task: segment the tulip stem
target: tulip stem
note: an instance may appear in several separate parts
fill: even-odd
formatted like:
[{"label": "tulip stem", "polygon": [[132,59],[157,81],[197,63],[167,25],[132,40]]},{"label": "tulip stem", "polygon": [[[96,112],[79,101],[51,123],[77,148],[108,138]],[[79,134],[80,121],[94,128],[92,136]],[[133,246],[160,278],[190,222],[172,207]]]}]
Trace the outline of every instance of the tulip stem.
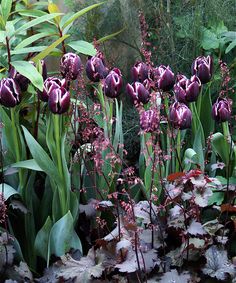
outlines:
[{"label": "tulip stem", "polygon": [[201,111],[202,97],[202,87],[197,101],[197,112],[200,120],[201,115]]},{"label": "tulip stem", "polygon": [[60,189],[59,195],[60,195],[61,204],[61,208],[63,215],[66,213],[66,204],[65,206],[66,200],[66,195],[65,193],[66,185],[64,181],[63,170],[61,152],[61,144],[60,139],[61,141],[60,129],[61,119],[61,115],[55,114],[53,114],[54,121],[55,139],[56,143],[56,147],[57,163],[60,177],[63,182],[59,189]]},{"label": "tulip stem", "polygon": [[176,158],[177,156],[176,165],[176,172],[179,172],[179,168],[181,167],[180,155],[181,149],[181,132],[179,129],[177,133],[177,137],[176,152]]},{"label": "tulip stem", "polygon": [[230,145],[231,141],[231,137],[229,129],[228,121],[222,123],[223,133],[226,140]]},{"label": "tulip stem", "polygon": [[[11,118],[13,134],[13,137],[15,145],[15,152],[16,162],[19,162],[20,160],[20,150],[19,139],[17,131],[16,121],[15,116],[15,108],[11,108],[10,113],[11,111]],[[23,180],[22,171],[19,167],[19,175],[20,191],[22,188],[22,182]]]}]

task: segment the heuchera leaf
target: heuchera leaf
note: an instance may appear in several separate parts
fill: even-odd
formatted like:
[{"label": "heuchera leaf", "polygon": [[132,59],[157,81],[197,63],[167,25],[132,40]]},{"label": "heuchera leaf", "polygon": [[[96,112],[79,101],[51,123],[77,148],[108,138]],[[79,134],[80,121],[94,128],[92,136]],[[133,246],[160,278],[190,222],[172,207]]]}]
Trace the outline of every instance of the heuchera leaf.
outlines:
[{"label": "heuchera leaf", "polygon": [[233,264],[229,262],[227,255],[227,252],[224,250],[222,250],[215,246],[212,246],[206,251],[205,255],[207,262],[205,266],[202,270],[204,274],[208,275],[211,277],[216,278],[219,280],[225,280],[227,275],[228,274],[232,276],[236,275],[235,274],[235,268]]}]

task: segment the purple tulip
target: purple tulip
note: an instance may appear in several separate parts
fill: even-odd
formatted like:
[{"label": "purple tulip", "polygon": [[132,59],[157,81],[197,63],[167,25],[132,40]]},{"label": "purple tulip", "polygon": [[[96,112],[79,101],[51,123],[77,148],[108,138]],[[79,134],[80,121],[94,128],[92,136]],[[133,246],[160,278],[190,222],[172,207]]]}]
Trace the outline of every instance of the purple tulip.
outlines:
[{"label": "purple tulip", "polygon": [[170,106],[169,119],[171,124],[174,128],[182,130],[185,129],[190,128],[192,119],[192,114],[190,110],[185,104],[177,102],[175,102]]},{"label": "purple tulip", "polygon": [[54,89],[63,87],[66,88],[66,83],[65,79],[60,80],[59,78],[54,77],[50,77],[46,79],[44,83],[43,92],[38,92],[39,99],[45,102],[47,102],[50,95]]},{"label": "purple tulip", "polygon": [[202,84],[204,84],[210,81],[212,76],[213,68],[213,63],[212,58],[211,56],[203,57],[205,56],[200,56],[196,58],[192,64],[192,75],[197,75],[199,78]]},{"label": "purple tulip", "polygon": [[178,76],[177,77],[177,82],[174,86],[174,90],[176,97],[176,98],[179,102],[186,103],[196,101],[200,92],[201,88],[201,82],[197,76],[192,76],[191,79],[187,79],[185,76],[181,75],[180,75]]},{"label": "purple tulip", "polygon": [[23,93],[24,92],[28,89],[28,86],[30,82],[30,80],[18,72],[17,72],[15,68],[11,67],[9,75],[9,77],[15,80]]},{"label": "purple tulip", "polygon": [[159,120],[157,112],[154,110],[148,110],[143,112],[142,111],[140,118],[140,125],[142,130],[146,132],[152,132],[156,130],[157,130],[159,124]]},{"label": "purple tulip", "polygon": [[69,80],[76,80],[81,70],[81,60],[79,56],[73,53],[67,53],[62,56],[60,63],[60,70],[63,77]]},{"label": "purple tulip", "polygon": [[215,121],[219,123],[228,121],[229,120],[230,120],[232,109],[232,104],[230,100],[226,98],[220,98],[220,96],[214,104],[212,108],[212,117]]},{"label": "purple tulip", "polygon": [[131,85],[132,84],[127,84],[126,89],[127,93],[133,102],[141,103],[145,104],[148,103],[149,99],[150,99],[150,95],[149,91],[145,88],[143,84],[139,82],[135,82]]},{"label": "purple tulip", "polygon": [[62,114],[68,111],[68,110],[70,106],[70,96],[69,92],[63,87],[59,87],[61,88],[54,88],[50,94],[48,101],[49,108],[53,114]]},{"label": "purple tulip", "polygon": [[149,70],[147,65],[143,62],[138,62],[132,67],[131,72],[131,77],[133,82],[135,82],[137,81],[142,83],[144,80],[148,78],[148,76]]},{"label": "purple tulip", "polygon": [[115,68],[108,74],[108,75],[105,80],[103,88],[104,92],[105,95],[111,98],[115,98],[118,97],[121,91],[122,85],[122,75],[119,69]]},{"label": "purple tulip", "polygon": [[20,88],[18,84],[14,79],[10,78],[5,78],[0,81],[0,102],[3,106],[8,107],[14,107],[18,104],[20,103]]},{"label": "purple tulip", "polygon": [[166,66],[162,65],[154,69],[154,80],[156,83],[156,87],[164,91],[168,91],[171,90],[175,82],[174,74],[169,66]]},{"label": "purple tulip", "polygon": [[108,69],[105,66],[102,59],[96,56],[94,56],[89,59],[88,60],[86,64],[86,72],[87,76],[91,81],[96,82],[100,81],[100,80],[105,78],[106,77],[108,73]]}]

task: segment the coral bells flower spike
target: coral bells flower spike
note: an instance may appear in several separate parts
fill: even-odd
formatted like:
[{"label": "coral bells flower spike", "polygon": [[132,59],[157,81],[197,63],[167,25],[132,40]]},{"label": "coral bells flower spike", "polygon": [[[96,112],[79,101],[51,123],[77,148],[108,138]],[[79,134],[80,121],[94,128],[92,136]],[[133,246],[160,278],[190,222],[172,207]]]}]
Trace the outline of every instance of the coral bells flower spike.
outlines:
[{"label": "coral bells flower spike", "polygon": [[181,75],[179,76],[177,76],[177,82],[174,86],[174,90],[176,97],[176,98],[179,102],[186,103],[196,101],[200,92],[201,88],[201,83],[200,79],[196,76],[195,75],[190,78],[192,79],[187,79],[185,76]]},{"label": "coral bells flower spike", "polygon": [[81,70],[81,60],[79,56],[73,53],[67,53],[62,56],[60,63],[60,70],[63,77],[69,80],[76,80]]},{"label": "coral bells flower spike", "polygon": [[159,122],[158,115],[156,111],[154,110],[148,110],[143,112],[142,112],[140,116],[140,125],[142,130],[146,132],[152,132],[156,130],[157,130]]},{"label": "coral bells flower spike", "polygon": [[96,82],[100,81],[100,79],[102,79],[106,77],[108,73],[108,69],[105,66],[102,59],[96,56],[94,56],[89,59],[88,60],[86,64],[86,72],[87,76],[91,81]]},{"label": "coral bells flower spike", "polygon": [[138,62],[132,67],[131,72],[131,77],[133,82],[135,82],[137,81],[142,83],[144,80],[148,78],[148,76],[149,70],[147,65],[143,62]]},{"label": "coral bells flower spike", "polygon": [[230,120],[232,109],[232,104],[230,100],[226,98],[218,98],[214,105],[213,104],[212,111],[212,117],[215,121],[219,123],[228,121],[229,120]]},{"label": "coral bells flower spike", "polygon": [[5,78],[0,81],[0,102],[3,106],[8,107],[14,107],[18,104],[20,103],[20,88],[16,81],[14,79],[10,78]]},{"label": "coral bells flower spike", "polygon": [[192,114],[190,110],[185,104],[177,102],[175,102],[170,106],[169,119],[171,124],[174,128],[182,130],[185,129],[190,128],[192,119]]},{"label": "coral bells flower spike", "polygon": [[171,90],[174,85],[175,81],[174,74],[169,66],[166,66],[162,65],[154,69],[154,79],[156,82],[156,87],[164,91],[168,91]]},{"label": "coral bells flower spike", "polygon": [[48,102],[49,108],[53,114],[62,114],[68,111],[70,104],[70,95],[68,91],[63,87],[59,88],[57,88],[53,89],[49,97]]},{"label": "coral bells flower spike", "polygon": [[135,102],[140,103],[140,102],[144,104],[148,103],[149,99],[150,99],[150,95],[149,91],[145,88],[143,84],[139,82],[135,82],[131,85],[132,84],[127,84],[126,89],[128,95],[134,103]]},{"label": "coral bells flower spike", "polygon": [[65,79],[60,80],[59,78],[54,77],[50,77],[45,80],[44,85],[43,92],[38,92],[39,99],[45,102],[48,102],[49,97],[53,90],[57,88],[63,87],[66,88],[66,83]]},{"label": "coral bells flower spike", "polygon": [[105,80],[103,88],[105,95],[111,98],[115,98],[118,97],[121,91],[122,85],[122,75],[119,69],[115,68],[108,74],[108,75]]},{"label": "coral bells flower spike", "polygon": [[204,84],[210,81],[212,76],[213,68],[213,64],[212,57],[210,56],[205,57],[203,56],[198,56],[194,61],[192,65],[192,75],[197,75],[199,78],[202,84]]}]

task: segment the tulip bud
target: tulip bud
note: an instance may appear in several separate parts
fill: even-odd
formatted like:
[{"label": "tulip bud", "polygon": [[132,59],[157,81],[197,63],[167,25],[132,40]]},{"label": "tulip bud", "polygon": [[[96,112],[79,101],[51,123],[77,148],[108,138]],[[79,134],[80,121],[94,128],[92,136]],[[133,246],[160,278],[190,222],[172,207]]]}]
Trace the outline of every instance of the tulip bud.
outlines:
[{"label": "tulip bud", "polygon": [[148,110],[143,112],[142,111],[140,118],[140,125],[142,130],[146,132],[152,132],[158,129],[159,121],[157,113],[155,110]]},{"label": "tulip bud", "polygon": [[62,114],[68,111],[70,104],[70,95],[68,91],[63,87],[59,87],[52,90],[52,91],[50,94],[48,101],[49,108],[53,114]]},{"label": "tulip bud", "polygon": [[174,90],[176,97],[176,98],[179,102],[186,103],[196,101],[200,92],[201,86],[201,82],[197,76],[192,76],[191,79],[187,79],[185,76],[181,75],[179,76],[177,76],[177,82],[174,86]]},{"label": "tulip bud", "polygon": [[122,75],[119,69],[115,68],[109,73],[104,82],[103,90],[105,95],[111,98],[115,98],[120,94],[122,86]]},{"label": "tulip bud", "polygon": [[28,88],[29,83],[30,83],[29,79],[22,75],[18,72],[17,72],[15,68],[11,67],[9,75],[10,78],[13,78],[20,88],[22,92],[25,92]]},{"label": "tulip bud", "polygon": [[73,53],[67,53],[61,58],[60,65],[60,70],[63,77],[69,80],[76,80],[81,70],[81,60],[79,56]]},{"label": "tulip bud", "polygon": [[138,62],[132,67],[131,72],[132,81],[135,82],[137,81],[142,83],[144,80],[148,78],[148,66],[143,62]]},{"label": "tulip bud", "polygon": [[171,90],[175,82],[174,74],[169,66],[166,66],[162,65],[154,69],[154,79],[156,82],[156,87],[164,91],[168,91]]},{"label": "tulip bud", "polygon": [[0,102],[3,106],[8,107],[14,107],[18,104],[20,103],[20,88],[16,81],[14,79],[10,78],[5,78],[0,81]]},{"label": "tulip bud", "polygon": [[55,77],[50,77],[46,79],[44,83],[43,92],[38,92],[39,99],[45,102],[47,102],[50,95],[54,89],[62,87],[66,88],[66,83],[65,79],[63,79],[61,80]]},{"label": "tulip bud", "polygon": [[190,128],[192,119],[192,114],[190,110],[185,104],[177,102],[174,102],[170,107],[169,118],[170,122],[173,127],[181,130],[185,129]]},{"label": "tulip bud", "polygon": [[108,73],[108,69],[105,67],[102,59],[96,56],[93,56],[87,61],[86,66],[86,72],[87,76],[90,80],[94,82],[98,82],[99,80],[104,78],[106,77]]},{"label": "tulip bud", "polygon": [[192,74],[198,76],[202,84],[209,82],[212,76],[213,68],[213,64],[212,57],[210,56],[205,57],[203,56],[198,56],[194,61],[192,65]]},{"label": "tulip bud", "polygon": [[150,95],[149,91],[145,88],[143,84],[139,82],[134,82],[132,85],[128,84],[127,83],[126,89],[127,93],[133,102],[141,103],[145,104],[148,103],[149,99],[150,99]]},{"label": "tulip bud", "polygon": [[221,98],[219,97],[215,103],[212,108],[212,117],[215,121],[219,123],[228,121],[229,120],[230,120],[232,109],[232,105],[231,100],[230,100],[226,98]]}]

